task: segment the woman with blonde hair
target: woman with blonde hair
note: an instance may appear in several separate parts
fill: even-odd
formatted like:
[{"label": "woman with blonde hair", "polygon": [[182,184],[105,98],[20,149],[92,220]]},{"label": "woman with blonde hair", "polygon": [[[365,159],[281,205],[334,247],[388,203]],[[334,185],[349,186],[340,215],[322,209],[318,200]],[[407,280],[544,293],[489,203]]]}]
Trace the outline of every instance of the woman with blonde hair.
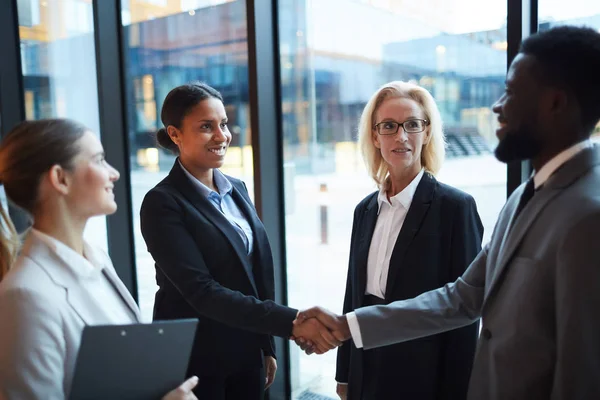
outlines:
[{"label": "woman with blonde hair", "polygon": [[[352,233],[348,275],[343,310],[344,314],[364,306],[389,303],[410,298],[453,281],[460,276],[481,249],[483,229],[473,198],[460,190],[438,182],[434,177],[444,161],[445,147],[441,117],[435,101],[428,91],[410,83],[395,81],[383,85],[372,97],[363,110],[358,129],[360,148],[369,173],[380,189],[362,200],[355,209]],[[415,399],[424,400],[465,398],[477,337],[477,324],[454,331],[373,350],[359,349],[349,340],[338,351],[336,377],[338,393],[342,399]]]},{"label": "woman with blonde hair", "polygon": [[[1,206],[0,263],[0,399],[64,399],[69,395],[83,328],[88,325],[125,324],[139,322],[139,311],[133,299],[117,275],[108,255],[84,242],[83,231],[88,220],[91,216],[113,214],[117,209],[112,190],[119,173],[106,162],[101,144],[97,137],[84,126],[71,120],[56,119],[23,122],[10,131],[0,144],[0,179],[8,199],[33,217],[33,226],[26,234],[22,248],[12,222]],[[167,400],[196,399],[192,391],[198,380],[194,376],[165,396]]]}]

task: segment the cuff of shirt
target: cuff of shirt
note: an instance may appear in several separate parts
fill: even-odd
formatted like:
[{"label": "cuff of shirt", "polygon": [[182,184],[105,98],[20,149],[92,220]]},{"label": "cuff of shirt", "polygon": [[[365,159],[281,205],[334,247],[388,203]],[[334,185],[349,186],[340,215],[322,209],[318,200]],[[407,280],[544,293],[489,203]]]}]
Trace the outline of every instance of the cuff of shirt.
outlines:
[{"label": "cuff of shirt", "polygon": [[363,347],[362,338],[358,321],[355,312],[351,312],[347,314],[346,313],[346,317],[352,338],[356,347],[361,348]]}]

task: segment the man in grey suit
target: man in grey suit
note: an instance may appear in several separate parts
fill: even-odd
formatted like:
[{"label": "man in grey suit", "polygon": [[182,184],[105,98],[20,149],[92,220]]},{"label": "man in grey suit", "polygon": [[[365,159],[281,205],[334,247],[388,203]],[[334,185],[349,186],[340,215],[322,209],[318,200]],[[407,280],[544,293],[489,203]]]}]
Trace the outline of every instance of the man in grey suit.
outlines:
[{"label": "man in grey suit", "polygon": [[560,27],[526,38],[507,73],[506,90],[493,108],[499,119],[497,158],[502,161],[530,160],[535,170],[533,177],[510,196],[498,219],[491,240],[457,281],[409,300],[399,301],[386,306],[365,307],[341,317],[319,307],[303,311],[295,323],[301,323],[305,318],[316,317],[329,327],[341,339],[353,339],[356,346],[368,349],[405,341],[465,326],[482,317],[482,328],[470,381],[468,398],[475,400],[502,399],[600,399],[600,147],[591,144],[590,137],[600,117],[600,33],[589,28]]}]

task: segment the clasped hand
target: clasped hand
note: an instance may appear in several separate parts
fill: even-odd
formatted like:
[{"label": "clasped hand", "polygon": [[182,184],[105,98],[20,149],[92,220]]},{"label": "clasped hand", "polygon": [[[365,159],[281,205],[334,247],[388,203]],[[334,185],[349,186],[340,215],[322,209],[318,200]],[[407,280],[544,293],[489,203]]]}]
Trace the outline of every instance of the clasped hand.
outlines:
[{"label": "clasped hand", "polygon": [[316,353],[323,354],[332,349],[342,345],[344,341],[348,340],[351,336],[348,324],[345,316],[340,316],[325,309],[320,307],[312,307],[312,308],[299,312],[297,317],[293,324],[292,338],[300,348],[308,354]]}]

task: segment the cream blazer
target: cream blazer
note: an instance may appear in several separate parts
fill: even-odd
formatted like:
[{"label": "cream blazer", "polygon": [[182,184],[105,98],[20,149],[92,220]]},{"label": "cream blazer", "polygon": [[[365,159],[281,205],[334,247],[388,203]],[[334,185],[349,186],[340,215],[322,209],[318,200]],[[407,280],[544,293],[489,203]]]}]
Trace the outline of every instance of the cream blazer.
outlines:
[{"label": "cream blazer", "polygon": [[[104,267],[105,273],[99,272],[92,278],[81,275],[81,265],[74,265],[56,252],[54,248],[40,236],[30,232],[27,236],[24,246],[13,268],[0,284],[0,399],[63,399],[68,397],[83,328],[87,325],[97,325],[140,322],[139,308],[117,275],[108,255],[102,251],[86,246],[85,253],[92,252],[95,257],[95,267]],[[100,284],[106,285],[107,278],[116,290],[107,292],[119,297],[115,304],[124,306],[120,313],[116,313],[102,301],[88,292],[89,285]],[[128,316],[127,321],[123,321],[123,316]]]}]

